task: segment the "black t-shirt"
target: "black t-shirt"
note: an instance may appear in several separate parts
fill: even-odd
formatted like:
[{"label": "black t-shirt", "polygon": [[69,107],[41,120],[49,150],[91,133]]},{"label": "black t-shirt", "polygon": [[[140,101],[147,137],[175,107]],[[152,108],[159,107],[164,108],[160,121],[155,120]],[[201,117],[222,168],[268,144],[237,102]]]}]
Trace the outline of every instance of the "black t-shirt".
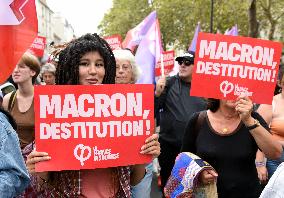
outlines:
[{"label": "black t-shirt", "polygon": [[191,83],[187,83],[180,79],[179,76],[173,76],[168,80],[164,91],[160,97],[156,98],[155,104],[155,108],[162,109],[160,113],[160,130],[159,139],[170,144],[176,146],[180,150],[185,127],[188,120],[192,115],[193,113],[207,109],[206,108],[206,103],[204,99],[198,97],[190,96]]},{"label": "black t-shirt", "polygon": [[[255,158],[258,147],[253,137],[243,123],[241,122],[235,131],[227,135],[220,135],[213,129],[209,122],[207,114],[197,134],[194,132],[197,119],[199,113],[195,113],[191,118],[187,124],[181,152],[191,152],[197,155],[214,167],[218,174],[217,183],[218,194],[219,198],[258,198],[261,192],[255,164]],[[253,111],[252,116],[253,117],[258,120],[262,126],[268,129],[267,125],[261,116]]]}]

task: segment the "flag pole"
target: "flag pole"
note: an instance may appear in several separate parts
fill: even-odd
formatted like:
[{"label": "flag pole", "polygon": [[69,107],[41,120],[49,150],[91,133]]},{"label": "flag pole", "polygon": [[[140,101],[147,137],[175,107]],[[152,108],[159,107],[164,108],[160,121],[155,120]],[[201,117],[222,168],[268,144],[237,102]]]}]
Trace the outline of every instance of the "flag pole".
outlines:
[{"label": "flag pole", "polygon": [[163,52],[161,55],[161,73],[163,78],[165,74],[164,69],[164,65],[163,56]]}]

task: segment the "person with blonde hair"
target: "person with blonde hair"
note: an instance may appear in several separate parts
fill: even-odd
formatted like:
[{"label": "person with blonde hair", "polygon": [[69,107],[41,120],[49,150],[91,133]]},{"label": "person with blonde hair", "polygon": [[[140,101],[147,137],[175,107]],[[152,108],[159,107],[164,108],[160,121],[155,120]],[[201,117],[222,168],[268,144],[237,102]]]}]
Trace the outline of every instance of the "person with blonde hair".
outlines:
[{"label": "person with blonde hair", "polygon": [[55,79],[56,67],[51,63],[46,63],[46,64],[42,66],[41,71],[41,76],[46,86],[47,85],[54,85],[55,83]]},{"label": "person with blonde hair", "polygon": [[[132,54],[130,50],[124,49],[118,49],[113,51],[116,61],[116,75],[115,80],[116,84],[135,84],[137,81],[141,73],[139,66],[136,63],[134,55]],[[153,164],[151,161],[146,167],[146,174],[145,176],[140,183],[136,185],[131,187],[132,198],[150,198],[151,188],[152,179],[153,173]],[[157,134],[153,134],[151,137],[155,139],[159,138]],[[157,148],[160,149],[160,146]]]},{"label": "person with blonde hair", "polygon": [[6,95],[3,99],[3,108],[9,112],[15,120],[18,126],[17,131],[19,137],[20,143],[22,149],[27,145],[31,143],[35,139],[34,120],[34,84],[38,75],[40,71],[40,63],[36,57],[30,53],[26,52],[21,58],[13,71],[12,75],[13,81],[18,85],[18,90],[12,92]]},{"label": "person with blonde hair", "polygon": [[113,51],[116,61],[116,72],[115,83],[118,84],[135,84],[137,81],[141,73],[141,69],[140,68],[136,63],[135,58],[131,51],[130,50],[122,49],[118,49]]}]

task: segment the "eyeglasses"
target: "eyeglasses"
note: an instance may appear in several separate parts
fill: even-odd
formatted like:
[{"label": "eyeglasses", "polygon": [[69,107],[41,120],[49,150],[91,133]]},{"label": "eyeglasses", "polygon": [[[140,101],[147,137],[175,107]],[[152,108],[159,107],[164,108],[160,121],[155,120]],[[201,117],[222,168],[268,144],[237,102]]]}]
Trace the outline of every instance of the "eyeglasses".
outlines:
[{"label": "eyeglasses", "polygon": [[189,66],[193,64],[193,61],[185,60],[180,60],[179,59],[178,64],[181,65],[184,63],[185,66]]}]

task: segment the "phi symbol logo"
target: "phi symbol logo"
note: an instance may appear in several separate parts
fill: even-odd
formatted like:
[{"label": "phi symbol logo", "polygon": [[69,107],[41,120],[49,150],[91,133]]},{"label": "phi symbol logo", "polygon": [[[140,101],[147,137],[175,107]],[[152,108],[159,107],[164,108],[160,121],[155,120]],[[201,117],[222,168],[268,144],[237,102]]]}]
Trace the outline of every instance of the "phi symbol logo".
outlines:
[{"label": "phi symbol logo", "polygon": [[234,89],[234,85],[231,83],[227,81],[223,81],[220,85],[220,90],[223,94],[225,98],[227,95],[227,94],[231,93]]},{"label": "phi symbol logo", "polygon": [[[84,146],[83,144],[79,144],[79,146],[78,144],[74,150],[74,155],[76,159],[80,161],[82,167],[83,165],[84,167],[84,162],[90,158],[91,156],[91,148],[88,146]],[[85,152],[86,150],[86,154],[85,156]]]},{"label": "phi symbol logo", "polygon": [[25,16],[22,11],[22,10],[29,0],[0,0],[0,25],[19,25],[25,20]]}]

